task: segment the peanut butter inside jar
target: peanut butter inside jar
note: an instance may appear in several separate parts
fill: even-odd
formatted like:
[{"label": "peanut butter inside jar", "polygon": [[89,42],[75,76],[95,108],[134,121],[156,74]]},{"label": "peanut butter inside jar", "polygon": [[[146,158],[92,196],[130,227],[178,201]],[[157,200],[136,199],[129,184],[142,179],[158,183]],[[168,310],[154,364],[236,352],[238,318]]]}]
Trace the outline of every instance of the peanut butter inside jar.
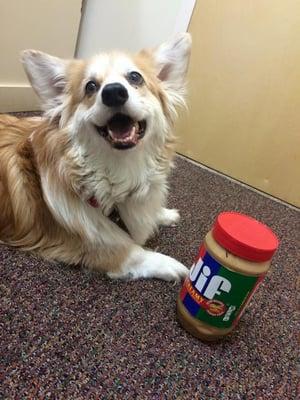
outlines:
[{"label": "peanut butter inside jar", "polygon": [[212,229],[206,236],[204,242],[200,248],[197,259],[183,285],[177,301],[177,312],[180,323],[191,334],[203,340],[210,341],[218,340],[231,332],[236,326],[250,300],[265,276],[270,267],[272,257],[279,245],[277,237],[267,226],[248,216],[234,212],[224,212],[218,216]]}]

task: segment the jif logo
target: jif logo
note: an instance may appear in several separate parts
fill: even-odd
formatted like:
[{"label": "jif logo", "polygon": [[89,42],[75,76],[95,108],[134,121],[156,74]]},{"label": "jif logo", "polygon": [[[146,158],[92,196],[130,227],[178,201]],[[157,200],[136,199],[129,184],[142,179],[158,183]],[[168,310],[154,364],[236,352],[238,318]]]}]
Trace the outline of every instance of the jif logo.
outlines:
[{"label": "jif logo", "polygon": [[200,258],[197,263],[192,269],[190,273],[190,278],[193,283],[195,287],[202,295],[211,300],[216,296],[214,295],[220,295],[222,291],[228,293],[231,289],[231,284],[229,280],[221,276],[217,275],[212,275],[212,272],[209,266],[205,265],[202,259]]}]

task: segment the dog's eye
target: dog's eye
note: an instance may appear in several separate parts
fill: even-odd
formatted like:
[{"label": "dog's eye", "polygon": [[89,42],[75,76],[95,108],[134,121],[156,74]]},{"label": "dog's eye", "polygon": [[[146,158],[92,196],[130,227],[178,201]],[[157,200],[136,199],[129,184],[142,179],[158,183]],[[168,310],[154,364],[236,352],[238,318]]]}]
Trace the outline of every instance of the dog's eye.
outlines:
[{"label": "dog's eye", "polygon": [[144,82],[144,80],[142,76],[139,72],[135,71],[131,71],[133,72],[129,72],[127,76],[127,80],[133,85],[141,86]]},{"label": "dog's eye", "polygon": [[99,85],[94,81],[92,80],[88,82],[87,83],[85,87],[85,91],[87,95],[91,95],[97,92],[99,88]]}]

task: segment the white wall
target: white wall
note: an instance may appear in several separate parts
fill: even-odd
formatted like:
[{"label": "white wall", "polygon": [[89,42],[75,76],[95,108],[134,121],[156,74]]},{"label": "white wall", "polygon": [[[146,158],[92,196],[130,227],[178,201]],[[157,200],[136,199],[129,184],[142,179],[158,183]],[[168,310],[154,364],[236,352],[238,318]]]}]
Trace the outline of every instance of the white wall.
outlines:
[{"label": "white wall", "polygon": [[77,45],[76,56],[80,58],[86,58],[102,50],[115,49],[126,49],[132,51],[136,51],[142,48],[156,46],[177,32],[186,31],[189,23],[194,5],[196,0],[115,0],[111,1],[105,0],[85,0],[84,4],[80,30]]}]

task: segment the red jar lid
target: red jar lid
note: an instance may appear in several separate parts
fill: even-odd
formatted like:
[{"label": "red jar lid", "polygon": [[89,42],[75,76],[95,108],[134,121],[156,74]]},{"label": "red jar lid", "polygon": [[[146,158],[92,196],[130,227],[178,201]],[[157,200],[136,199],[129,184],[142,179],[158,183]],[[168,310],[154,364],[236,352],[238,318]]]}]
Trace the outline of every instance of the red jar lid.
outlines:
[{"label": "red jar lid", "polygon": [[279,240],[270,228],[249,216],[235,212],[224,212],[219,214],[214,225],[212,232],[214,238],[220,245],[233,254],[241,258],[257,262],[263,262],[271,259],[279,244]]}]

